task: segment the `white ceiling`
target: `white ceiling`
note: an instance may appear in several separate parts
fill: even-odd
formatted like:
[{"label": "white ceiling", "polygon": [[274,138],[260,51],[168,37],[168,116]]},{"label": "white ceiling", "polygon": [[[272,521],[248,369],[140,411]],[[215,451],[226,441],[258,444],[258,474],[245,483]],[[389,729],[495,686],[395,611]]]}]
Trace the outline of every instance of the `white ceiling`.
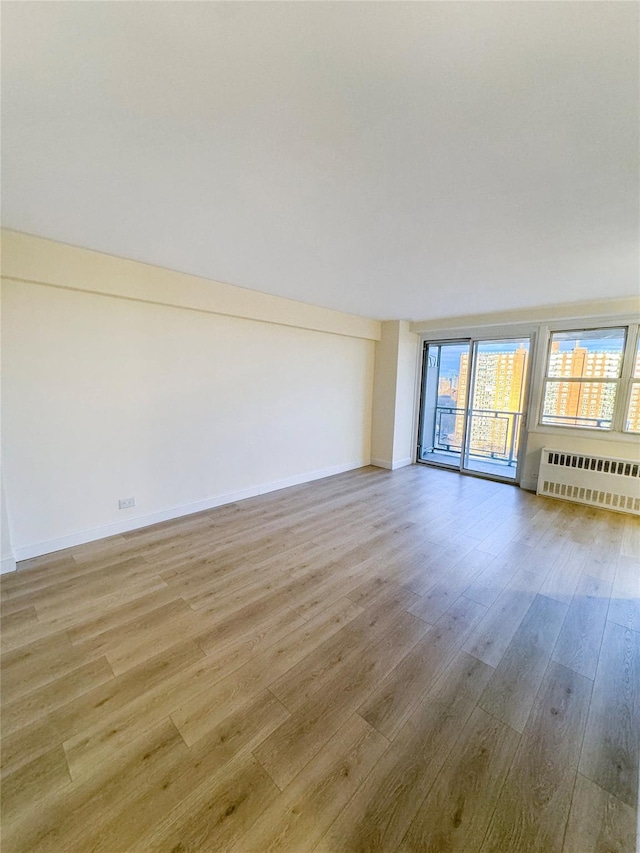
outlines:
[{"label": "white ceiling", "polygon": [[293,2],[6,2],[2,4],[3,224],[21,231],[370,317],[419,319],[636,294],[639,280],[638,57],[638,4],[618,2]]}]

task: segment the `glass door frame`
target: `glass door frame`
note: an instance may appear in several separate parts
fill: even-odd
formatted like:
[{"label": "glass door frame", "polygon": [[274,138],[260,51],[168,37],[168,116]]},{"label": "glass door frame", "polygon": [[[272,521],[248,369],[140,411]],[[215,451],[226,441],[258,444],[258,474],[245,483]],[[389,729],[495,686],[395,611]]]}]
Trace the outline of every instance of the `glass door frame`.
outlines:
[{"label": "glass door frame", "polygon": [[448,463],[443,461],[427,460],[422,459],[420,454],[424,429],[426,376],[425,372],[427,355],[429,346],[436,346],[453,345],[466,346],[469,354],[469,363],[471,367],[472,347],[472,337],[462,337],[460,338],[446,338],[439,340],[429,340],[425,338],[422,345],[423,349],[421,363],[419,411],[416,461],[422,464],[426,464],[450,470],[461,471],[461,467],[465,445],[467,414],[466,404],[463,415],[464,420],[459,462]]},{"label": "glass door frame", "polygon": [[[534,361],[536,357],[536,336],[534,330],[529,329],[521,331],[515,330],[510,334],[504,332],[491,336],[485,333],[481,336],[465,335],[458,337],[429,338],[425,336],[422,342],[419,407],[416,462],[447,470],[458,471],[463,474],[515,485],[519,485],[526,456],[526,426],[528,422]],[[522,405],[522,413],[517,435],[518,454],[515,477],[505,477],[488,472],[474,470],[465,466],[470,417],[472,406],[477,364],[476,346],[484,342],[505,342],[526,340],[529,344],[526,374],[526,382]],[[464,419],[462,441],[459,463],[450,464],[438,461],[421,459],[421,449],[424,426],[425,396],[425,365],[429,346],[440,346],[448,344],[468,345],[469,350],[469,387],[464,408]]]}]

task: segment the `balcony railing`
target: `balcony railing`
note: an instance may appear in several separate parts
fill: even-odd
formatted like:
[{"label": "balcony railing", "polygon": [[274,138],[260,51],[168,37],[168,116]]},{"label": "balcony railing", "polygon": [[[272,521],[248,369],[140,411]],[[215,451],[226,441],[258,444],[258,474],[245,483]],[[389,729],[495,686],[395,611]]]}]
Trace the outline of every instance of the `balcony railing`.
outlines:
[{"label": "balcony railing", "polygon": [[[485,409],[470,409],[469,413],[468,430],[468,452],[471,457],[491,460],[512,466],[516,464],[521,419],[524,413]],[[465,409],[447,406],[436,406],[432,450],[461,454],[462,444]]]}]

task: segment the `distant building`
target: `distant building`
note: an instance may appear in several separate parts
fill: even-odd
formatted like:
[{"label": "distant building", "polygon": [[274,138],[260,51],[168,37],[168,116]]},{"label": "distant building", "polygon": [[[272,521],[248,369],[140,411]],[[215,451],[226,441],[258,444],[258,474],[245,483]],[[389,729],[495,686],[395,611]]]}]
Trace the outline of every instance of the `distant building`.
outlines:
[{"label": "distant building", "polygon": [[[544,414],[543,420],[561,425],[593,427],[609,425],[612,417],[617,387],[617,382],[557,381],[547,383],[545,395]],[[618,378],[622,354],[618,352],[589,350],[577,342],[573,350],[560,351],[559,342],[553,342],[549,360],[549,377],[584,379],[591,377],[603,378],[608,377],[613,379]]]},{"label": "distant building", "polygon": [[[508,457],[517,452],[519,419],[512,414],[521,412],[527,372],[528,351],[522,343],[516,351],[480,352],[477,359],[474,396],[472,408],[470,446],[472,450]],[[458,407],[465,408],[469,383],[469,356],[465,352],[460,360]],[[461,412],[456,419],[455,435],[457,442],[462,445],[464,417]]]}]

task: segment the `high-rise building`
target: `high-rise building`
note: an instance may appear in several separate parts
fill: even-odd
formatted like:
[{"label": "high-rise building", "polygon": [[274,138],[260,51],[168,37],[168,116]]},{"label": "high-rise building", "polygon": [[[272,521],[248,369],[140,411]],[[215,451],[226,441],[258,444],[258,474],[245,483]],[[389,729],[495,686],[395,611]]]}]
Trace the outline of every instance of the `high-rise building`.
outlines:
[{"label": "high-rise building", "polygon": [[[519,428],[519,418],[515,413],[522,411],[528,359],[528,350],[521,344],[518,349],[509,351],[479,352],[476,361],[476,370],[470,427],[470,449],[489,455],[493,454],[507,457],[516,452]],[[460,357],[458,400],[458,407],[465,408],[469,384],[469,355],[465,353]],[[456,418],[456,438],[461,445],[464,419],[462,414]]]},{"label": "high-rise building", "polygon": [[[616,381],[553,381],[547,383],[545,392],[544,419],[551,423],[589,427],[605,427],[609,425],[612,417],[617,387]],[[622,353],[614,351],[590,350],[576,342],[572,350],[561,350],[559,342],[554,342],[549,358],[549,377],[587,380],[591,377],[599,379],[616,379],[619,375]]]}]

